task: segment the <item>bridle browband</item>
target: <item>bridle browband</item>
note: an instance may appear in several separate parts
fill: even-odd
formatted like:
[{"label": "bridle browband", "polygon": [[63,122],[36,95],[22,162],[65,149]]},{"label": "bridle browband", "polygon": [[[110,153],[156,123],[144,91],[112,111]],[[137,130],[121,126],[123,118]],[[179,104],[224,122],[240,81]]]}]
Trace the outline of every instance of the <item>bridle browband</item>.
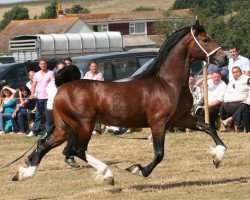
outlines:
[{"label": "bridle browband", "polygon": [[202,47],[194,35],[192,27],[191,28],[191,34],[193,38],[197,44],[202,50],[206,55],[207,57],[207,63],[209,63],[209,57],[221,48],[222,47],[218,47],[209,53]]}]

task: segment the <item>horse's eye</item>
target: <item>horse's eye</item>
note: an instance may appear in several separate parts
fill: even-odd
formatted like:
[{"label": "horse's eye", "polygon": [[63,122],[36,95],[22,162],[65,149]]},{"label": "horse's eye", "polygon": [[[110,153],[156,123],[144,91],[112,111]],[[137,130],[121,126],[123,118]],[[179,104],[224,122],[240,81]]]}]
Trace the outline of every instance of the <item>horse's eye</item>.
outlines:
[{"label": "horse's eye", "polygon": [[204,38],[202,41],[205,43],[208,43],[209,41],[209,39],[208,38]]}]

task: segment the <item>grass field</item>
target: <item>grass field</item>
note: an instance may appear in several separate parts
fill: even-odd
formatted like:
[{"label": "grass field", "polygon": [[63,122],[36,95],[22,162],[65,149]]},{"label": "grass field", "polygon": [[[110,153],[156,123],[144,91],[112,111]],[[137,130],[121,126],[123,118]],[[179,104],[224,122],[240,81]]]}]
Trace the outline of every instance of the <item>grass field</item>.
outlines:
[{"label": "grass field", "polygon": [[[62,3],[61,4],[63,9],[70,8],[72,5],[79,4],[85,8],[89,9],[91,13],[106,13],[113,12],[117,13],[122,12],[127,12],[131,11],[136,8],[141,6],[148,7],[153,7],[157,9],[162,9],[166,10],[170,8],[173,4],[175,0],[142,0],[138,2],[137,1],[129,0],[81,0],[83,1],[77,0],[64,0],[62,1],[57,1]],[[40,16],[42,12],[44,12],[46,6],[50,4],[49,0],[44,2],[24,3],[20,4],[20,6],[22,6],[28,9],[30,18],[31,18],[32,20],[35,15]],[[12,8],[15,5],[10,5],[6,6],[2,5],[1,7],[0,5],[0,20],[1,20],[4,13]]]},{"label": "grass field", "polygon": [[[163,161],[159,164],[148,178],[144,178],[128,173],[124,169],[136,163],[147,164],[151,161],[153,156],[152,149],[147,140],[129,139],[127,138],[147,138],[149,130],[144,128],[143,131],[135,133],[121,135],[127,139],[111,136],[107,134],[100,136],[93,136],[89,146],[89,153],[108,164],[110,167],[115,177],[115,186],[109,186],[104,183],[96,182],[93,177],[94,170],[86,164],[78,159],[81,165],[79,169],[72,168],[65,163],[63,155],[61,153],[64,145],[50,151],[44,158],[41,163],[36,176],[32,179],[20,182],[12,182],[11,179],[19,166],[23,165],[24,158],[9,167],[0,170],[1,183],[0,192],[0,199],[27,199],[31,200],[52,199],[68,200],[75,199],[108,199],[113,200],[117,199],[121,200],[126,199],[132,200],[191,199],[199,200],[210,199],[208,200],[235,199],[250,199],[250,135],[243,133],[219,133],[228,148],[225,158],[218,170],[213,166],[209,148],[214,145],[212,139],[207,135],[201,132],[192,132],[185,134],[166,134],[165,156]],[[25,136],[11,135],[0,136],[0,165],[2,166],[19,156],[35,142],[38,138],[26,138]]]}]

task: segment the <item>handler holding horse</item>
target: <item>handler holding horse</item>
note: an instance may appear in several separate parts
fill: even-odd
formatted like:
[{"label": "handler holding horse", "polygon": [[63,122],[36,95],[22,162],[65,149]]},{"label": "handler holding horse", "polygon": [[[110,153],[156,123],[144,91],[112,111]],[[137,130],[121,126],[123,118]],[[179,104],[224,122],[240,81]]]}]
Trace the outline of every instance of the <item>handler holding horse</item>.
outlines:
[{"label": "handler holding horse", "polygon": [[114,184],[114,177],[111,171],[107,165],[99,160],[88,154],[87,147],[92,135],[92,131],[96,122],[108,125],[124,127],[150,127],[152,132],[153,139],[154,157],[152,161],[145,167],[138,164],[133,165],[125,170],[132,173],[146,177],[150,175],[153,170],[162,160],[164,156],[165,128],[169,125],[203,131],[210,135],[213,139],[216,145],[212,152],[215,166],[218,167],[224,156],[226,147],[217,134],[216,130],[208,124],[199,121],[189,113],[192,107],[192,96],[190,92],[188,83],[190,67],[191,62],[195,60],[203,60],[221,66],[227,65],[228,60],[225,54],[216,44],[212,38],[206,34],[205,30],[197,21],[195,25],[187,27],[177,31],[167,38],[154,61],[151,69],[147,71],[143,77],[138,77],[133,80],[126,82],[105,82],[90,80],[81,80],[75,81],[65,84],[59,89],[55,99],[53,112],[56,126],[54,131],[44,142],[40,143],[29,158],[30,164],[27,168],[20,168],[12,180],[24,180],[34,176],[39,164],[43,157],[47,152],[73,137],[77,137],[77,143],[72,153],[92,166],[97,169],[99,177],[110,184]]}]

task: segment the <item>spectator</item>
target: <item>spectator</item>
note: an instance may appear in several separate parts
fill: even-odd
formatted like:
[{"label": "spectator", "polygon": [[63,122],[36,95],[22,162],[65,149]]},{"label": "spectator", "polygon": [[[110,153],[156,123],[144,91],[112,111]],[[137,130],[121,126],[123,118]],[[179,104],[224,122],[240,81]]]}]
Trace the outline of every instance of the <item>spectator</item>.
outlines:
[{"label": "spectator", "polygon": [[247,82],[248,88],[248,92],[245,98],[238,108],[237,109],[232,116],[222,121],[223,125],[226,127],[230,127],[233,121],[235,121],[239,124],[241,124],[244,126],[245,132],[249,133],[250,131],[250,79],[249,77]]},{"label": "spectator", "polygon": [[36,71],[29,71],[28,74],[29,81],[26,83],[26,85],[29,89],[30,91],[32,86],[32,85],[35,72]]},{"label": "spectator", "polygon": [[202,107],[203,107],[204,103],[204,97],[203,88],[195,85],[195,79],[193,74],[190,74],[189,79],[189,88],[191,93],[193,97],[193,106],[191,112],[192,114],[196,114],[197,110]]},{"label": "spectator", "polygon": [[[243,75],[240,67],[236,66],[232,68],[233,80],[229,82],[229,83],[226,90],[221,108],[220,109],[220,116],[222,120],[224,120],[233,115],[233,114],[237,109],[245,98],[248,91],[247,80],[248,82],[248,75],[247,77],[244,73]],[[232,125],[231,127],[227,126],[226,131],[232,131]],[[242,129],[238,123],[239,126],[238,129]]]},{"label": "spectator", "polygon": [[[48,125],[52,125],[54,123],[53,114],[53,105],[55,94],[56,96],[57,88],[55,82],[55,78],[52,78],[50,82],[48,84],[46,88],[46,92],[48,95],[47,108],[46,106],[47,111],[46,113],[47,115]],[[55,71],[56,73],[67,65],[66,64],[63,60],[62,62],[58,62],[56,66]]]},{"label": "spectator", "polygon": [[212,74],[212,79],[209,79],[208,82],[208,103],[209,111],[210,125],[216,128],[215,123],[217,120],[219,112],[220,107],[222,103],[225,91],[227,86],[223,80],[222,82],[220,71],[214,71]]},{"label": "spectator", "polygon": [[212,74],[214,71],[218,71],[218,69],[221,73],[222,79],[227,85],[228,83],[228,76],[229,72],[228,70],[228,66],[220,67],[220,69],[217,65],[213,64],[209,64],[208,67],[207,71],[208,73],[208,79],[211,79],[212,78]]},{"label": "spectator", "polygon": [[[58,87],[61,85],[67,82],[74,80],[80,79],[80,73],[79,69],[75,66],[73,65],[69,65],[65,68],[66,64],[65,62],[61,62],[57,64],[56,69],[56,75],[54,80],[53,78],[46,88],[47,93],[49,94],[48,98],[47,111],[47,118],[49,122],[49,126],[50,125],[54,124],[53,113],[52,111],[54,98],[56,94],[57,90],[57,85]],[[75,160],[71,153],[71,149],[72,149],[76,141],[76,140],[73,136],[73,138],[67,141],[67,144],[63,151],[63,155],[65,156],[65,162],[71,166],[77,168],[81,167],[80,166]]]},{"label": "spectator", "polygon": [[[66,64],[68,66],[73,64],[72,60],[69,56],[68,58],[64,59],[64,61]],[[83,79],[84,75],[82,71],[82,70],[79,69],[80,73],[80,79]]]},{"label": "spectator", "polygon": [[32,101],[34,100],[29,99],[31,93],[28,87],[26,86],[24,86],[19,88],[19,98],[16,102],[16,108],[12,115],[13,120],[12,118],[13,128],[14,132],[17,132],[17,134],[24,134],[26,130],[26,124],[25,124],[27,120],[27,114],[28,114],[27,110],[31,110],[34,109],[34,105],[35,106]]},{"label": "spectator", "polygon": [[12,131],[12,115],[16,107],[16,102],[14,98],[14,96],[16,92],[15,90],[7,86],[4,86],[1,91],[1,97],[0,116],[0,134],[2,134],[7,133]]},{"label": "spectator", "polygon": [[[91,61],[89,65],[90,70],[86,73],[83,79],[87,79],[94,80],[104,81],[103,75],[99,72],[98,71],[98,65],[95,61]],[[96,123],[95,126],[93,133],[94,134],[101,134],[101,127],[99,123]]]},{"label": "spectator", "polygon": [[234,47],[230,47],[229,50],[231,57],[229,60],[228,71],[229,69],[229,82],[232,82],[233,80],[232,68],[235,66],[238,66],[241,70],[241,71],[247,75],[250,75],[250,62],[248,58],[242,57],[244,56],[239,55],[239,49],[237,47],[233,46]]},{"label": "spectator", "polygon": [[[37,96],[36,109],[36,113],[35,120],[33,125],[32,130],[27,136],[28,137],[32,137],[37,135],[39,131],[39,127],[43,116],[46,111],[48,95],[46,92],[46,88],[48,84],[54,77],[54,73],[47,68],[47,62],[45,59],[40,59],[39,61],[39,65],[40,69],[39,71],[35,73],[33,80],[30,99],[33,99],[35,93],[36,87],[38,87]],[[48,127],[47,118],[45,121],[46,130]]]}]

